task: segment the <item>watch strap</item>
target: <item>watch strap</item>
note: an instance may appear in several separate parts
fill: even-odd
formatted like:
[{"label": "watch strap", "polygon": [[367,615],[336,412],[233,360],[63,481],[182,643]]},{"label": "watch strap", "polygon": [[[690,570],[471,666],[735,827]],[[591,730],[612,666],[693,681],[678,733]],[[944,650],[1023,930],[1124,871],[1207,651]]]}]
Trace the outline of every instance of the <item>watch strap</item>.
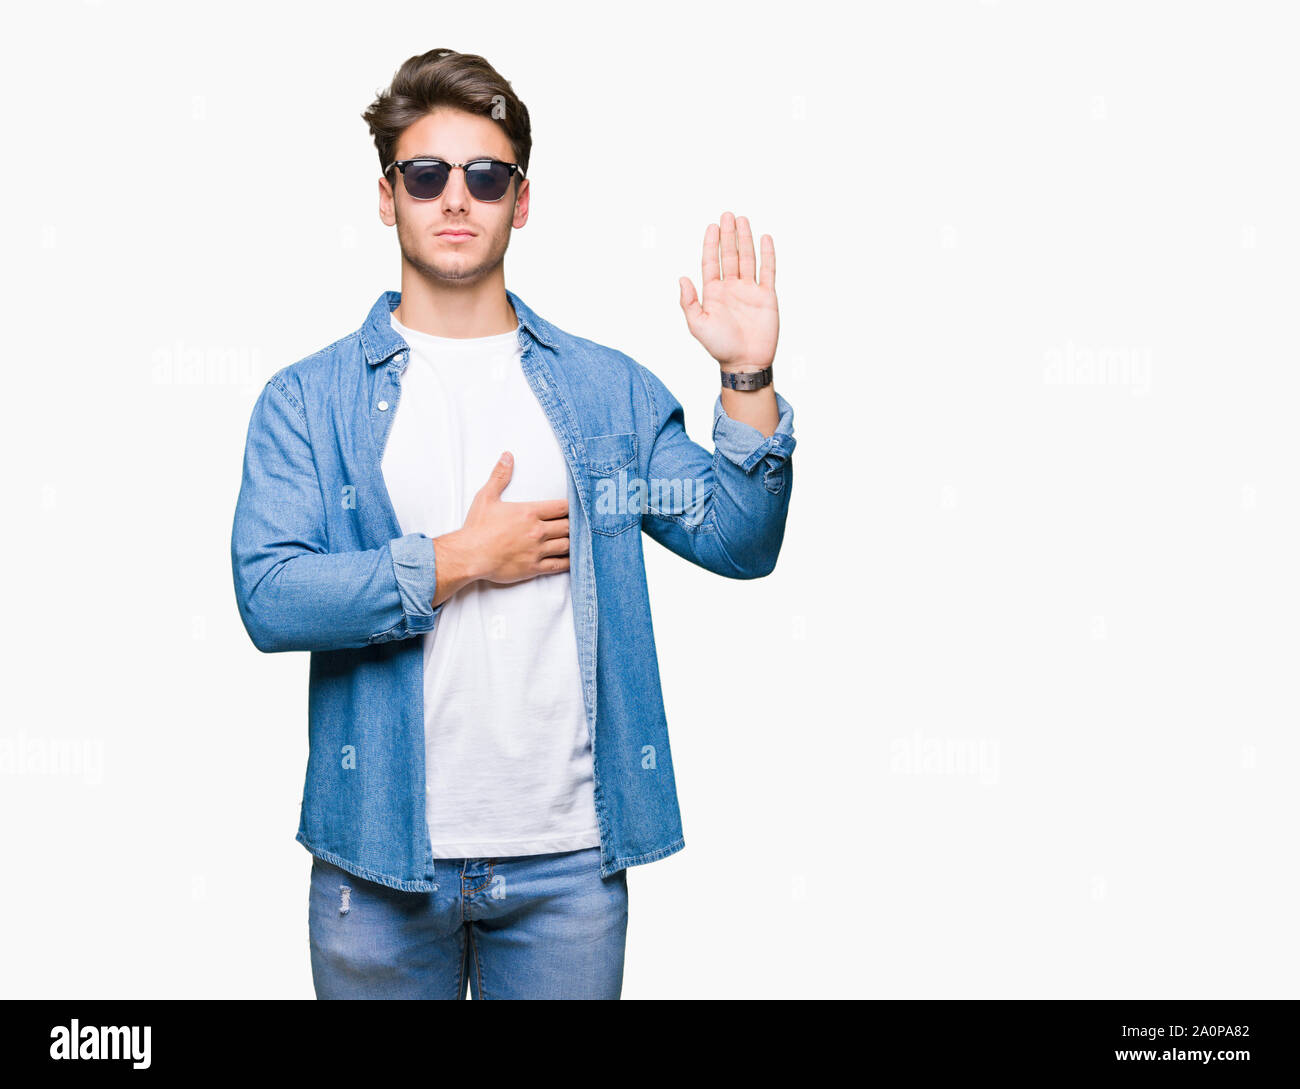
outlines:
[{"label": "watch strap", "polygon": [[753,390],[762,388],[772,383],[772,366],[770,365],[762,370],[754,372],[737,373],[721,372],[721,387],[737,390]]}]

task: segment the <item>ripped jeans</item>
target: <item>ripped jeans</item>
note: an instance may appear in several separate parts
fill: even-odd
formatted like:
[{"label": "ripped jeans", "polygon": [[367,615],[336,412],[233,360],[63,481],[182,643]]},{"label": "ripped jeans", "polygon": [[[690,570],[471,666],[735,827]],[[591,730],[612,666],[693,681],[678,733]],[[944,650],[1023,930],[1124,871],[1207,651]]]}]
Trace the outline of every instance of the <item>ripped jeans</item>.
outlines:
[{"label": "ripped jeans", "polygon": [[309,939],[316,998],[463,999],[472,986],[473,999],[618,999],[621,993],[628,912],[626,869],[601,879],[599,847],[559,853],[499,858],[439,859],[440,888],[432,893],[405,892],[355,876],[313,855],[309,904]]}]

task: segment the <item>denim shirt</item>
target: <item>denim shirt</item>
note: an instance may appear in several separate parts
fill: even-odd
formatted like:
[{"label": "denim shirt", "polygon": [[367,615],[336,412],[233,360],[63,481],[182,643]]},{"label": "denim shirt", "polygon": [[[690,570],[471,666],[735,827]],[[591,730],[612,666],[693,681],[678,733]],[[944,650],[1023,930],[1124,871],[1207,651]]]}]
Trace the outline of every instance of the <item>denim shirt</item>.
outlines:
[{"label": "denim shirt", "polygon": [[[252,410],[230,545],[238,610],[254,645],[263,652],[309,651],[309,753],[297,840],[312,853],[358,876],[401,890],[428,892],[437,887],[426,813],[422,634],[435,630],[442,606],[432,607],[437,578],[433,540],[421,532],[403,535],[382,475],[381,457],[401,396],[410,347],[389,323],[401,293],[388,290],[378,298],[360,329],[269,377]],[[594,765],[594,798],[600,838],[601,877],[668,856],[684,846],[644,568],[642,533],[705,569],[736,580],[762,577],[774,570],[792,489],[793,415],[789,403],[777,393],[780,422],[771,437],[725,414],[720,394],[714,407],[712,453],[687,437],[682,406],[656,376],[628,355],[555,328],[506,291],[518,320],[523,372],[554,429],[567,463],[573,619]]]}]

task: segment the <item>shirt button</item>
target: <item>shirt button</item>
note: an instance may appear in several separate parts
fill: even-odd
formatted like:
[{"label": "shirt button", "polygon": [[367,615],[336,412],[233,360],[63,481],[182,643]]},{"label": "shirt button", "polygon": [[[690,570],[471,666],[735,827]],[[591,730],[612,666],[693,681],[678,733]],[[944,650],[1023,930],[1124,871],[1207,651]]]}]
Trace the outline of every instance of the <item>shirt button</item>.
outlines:
[{"label": "shirt button", "polygon": [[377,406],[380,411],[387,411],[389,405],[386,400],[379,401]]}]

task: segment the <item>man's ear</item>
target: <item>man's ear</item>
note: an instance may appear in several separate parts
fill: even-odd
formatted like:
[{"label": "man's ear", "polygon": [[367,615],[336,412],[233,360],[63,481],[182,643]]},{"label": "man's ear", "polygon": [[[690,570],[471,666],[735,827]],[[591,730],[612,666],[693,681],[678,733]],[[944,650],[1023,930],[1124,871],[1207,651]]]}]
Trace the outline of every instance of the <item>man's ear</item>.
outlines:
[{"label": "man's ear", "polygon": [[382,222],[387,226],[394,226],[396,222],[395,207],[395,195],[387,180],[382,177],[378,180],[380,201],[379,214]]},{"label": "man's ear", "polygon": [[515,206],[512,226],[517,229],[522,227],[526,224],[529,212],[530,196],[530,181],[525,178],[520,184],[518,194],[515,199]]}]

